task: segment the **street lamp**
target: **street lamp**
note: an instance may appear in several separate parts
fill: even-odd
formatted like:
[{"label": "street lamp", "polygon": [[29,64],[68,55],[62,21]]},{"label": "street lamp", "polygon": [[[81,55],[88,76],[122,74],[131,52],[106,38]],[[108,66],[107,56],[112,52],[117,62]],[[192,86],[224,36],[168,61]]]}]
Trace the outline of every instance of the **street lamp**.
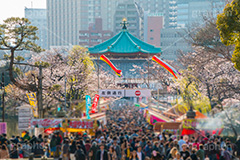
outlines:
[{"label": "street lamp", "polygon": [[2,122],[6,121],[5,120],[5,103],[4,99],[5,93],[4,78],[4,73],[2,73],[2,82],[0,84],[0,94],[2,101]]}]

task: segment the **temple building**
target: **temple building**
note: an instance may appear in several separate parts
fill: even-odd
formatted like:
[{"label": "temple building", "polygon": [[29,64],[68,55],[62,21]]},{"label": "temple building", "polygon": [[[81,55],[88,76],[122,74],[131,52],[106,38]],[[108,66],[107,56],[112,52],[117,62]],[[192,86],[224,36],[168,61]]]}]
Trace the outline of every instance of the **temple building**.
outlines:
[{"label": "temple building", "polygon": [[[95,61],[100,64],[98,65],[105,70],[109,71],[111,70],[110,68],[105,62],[101,61],[97,61],[99,57],[103,54],[110,59],[117,68],[122,70],[123,76],[122,81],[116,83],[132,83],[136,84],[137,83],[140,85],[144,85],[143,79],[143,76],[136,72],[133,72],[134,68],[133,65],[135,65],[143,67],[147,67],[149,66],[149,62],[151,59],[153,55],[158,55],[161,53],[161,49],[152,45],[146,43],[142,41],[130,34],[127,28],[128,24],[127,20],[124,17],[122,24],[122,30],[116,35],[110,39],[104,42],[93,47],[89,48],[90,55],[94,57],[96,57]],[[148,75],[147,73],[144,77],[147,79]],[[144,86],[140,86],[138,87],[144,88]]]}]

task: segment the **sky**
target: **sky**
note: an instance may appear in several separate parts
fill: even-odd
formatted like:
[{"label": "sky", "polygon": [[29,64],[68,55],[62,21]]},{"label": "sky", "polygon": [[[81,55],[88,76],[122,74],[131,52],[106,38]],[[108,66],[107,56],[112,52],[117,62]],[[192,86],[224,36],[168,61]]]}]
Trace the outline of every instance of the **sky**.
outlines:
[{"label": "sky", "polygon": [[4,20],[10,17],[24,17],[24,11],[25,7],[29,8],[33,7],[34,8],[46,8],[46,0],[0,0],[1,3],[0,8],[0,23],[3,23],[3,19]]}]

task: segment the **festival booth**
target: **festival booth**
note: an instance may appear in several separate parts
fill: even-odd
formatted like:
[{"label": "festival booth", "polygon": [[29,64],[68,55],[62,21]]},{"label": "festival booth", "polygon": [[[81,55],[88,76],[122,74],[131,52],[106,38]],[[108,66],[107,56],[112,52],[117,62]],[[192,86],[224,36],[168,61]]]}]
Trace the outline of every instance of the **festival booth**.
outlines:
[{"label": "festival booth", "polygon": [[223,129],[221,121],[215,122],[213,123],[215,124],[211,124],[212,120],[200,112],[199,111],[195,111],[196,115],[194,119],[187,119],[186,114],[185,114],[177,119],[176,118],[176,122],[180,122],[182,123],[181,130],[181,135],[194,135],[192,134],[199,135],[197,134],[205,135],[206,131],[207,132],[210,134],[216,134],[220,135]]},{"label": "festival booth", "polygon": [[149,109],[145,111],[144,114],[145,117],[147,122],[152,125],[153,125],[157,122],[169,122],[173,121],[173,120],[165,116],[158,112],[156,112],[150,109]]},{"label": "festival booth", "polygon": [[95,113],[97,114],[90,115],[90,118],[92,119],[87,119],[87,117],[79,118],[72,118],[54,119],[32,119],[31,122],[31,127],[34,128],[43,128],[45,134],[50,134],[54,132],[54,131],[71,132],[85,132],[87,129],[91,135],[93,134],[95,129],[101,124],[105,125],[106,123],[106,117],[105,113]]},{"label": "festival booth", "polygon": [[180,129],[180,127],[182,123],[180,122],[156,122],[153,129],[155,133],[156,132],[160,132],[160,133],[164,131],[172,132],[172,134],[177,133]]}]

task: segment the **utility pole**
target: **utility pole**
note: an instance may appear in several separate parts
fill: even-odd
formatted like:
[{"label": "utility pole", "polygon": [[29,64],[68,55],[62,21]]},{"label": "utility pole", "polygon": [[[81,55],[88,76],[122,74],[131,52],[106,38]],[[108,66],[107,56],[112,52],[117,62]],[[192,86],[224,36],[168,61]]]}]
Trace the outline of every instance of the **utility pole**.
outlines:
[{"label": "utility pole", "polygon": [[66,93],[67,95],[66,86],[67,83],[66,72],[64,76],[65,76],[65,111],[67,111],[67,107],[66,109],[67,104],[67,100]]},{"label": "utility pole", "polygon": [[42,100],[43,102],[42,95],[42,77],[43,79],[42,74],[42,67],[40,64],[39,69],[38,84],[38,92],[37,90],[38,96],[37,94],[38,98],[38,110],[39,118],[43,118],[43,107]]},{"label": "utility pole", "polygon": [[[150,85],[149,74],[149,52],[148,54],[148,89],[150,89]],[[150,105],[150,98],[152,97],[149,97],[148,100],[148,107],[151,108]]]},{"label": "utility pole", "polygon": [[5,84],[4,78],[5,80],[4,75],[4,71],[2,74],[2,87],[3,91],[2,98],[2,113],[3,111],[2,116],[2,120],[4,123],[5,119],[5,86],[4,82]]},{"label": "utility pole", "polygon": [[149,74],[149,52],[148,55],[148,89],[150,89]]},{"label": "utility pole", "polygon": [[[100,56],[99,58],[99,53],[97,54],[98,60],[97,58],[98,68],[98,92],[99,94],[100,84],[100,74],[99,71],[100,73],[99,64],[100,66],[99,62],[100,64],[99,60]],[[100,106],[99,105],[100,101],[100,97],[99,96],[98,107],[97,105],[98,111],[99,113],[100,111]]]}]

